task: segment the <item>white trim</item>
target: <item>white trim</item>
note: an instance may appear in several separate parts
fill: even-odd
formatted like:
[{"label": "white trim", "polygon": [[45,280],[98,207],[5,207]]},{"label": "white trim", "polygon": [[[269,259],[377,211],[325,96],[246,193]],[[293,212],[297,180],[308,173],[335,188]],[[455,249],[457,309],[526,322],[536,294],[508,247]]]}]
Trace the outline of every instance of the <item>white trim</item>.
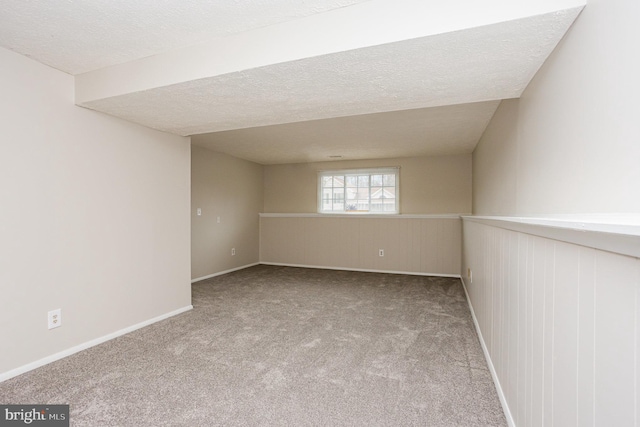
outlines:
[{"label": "white trim", "polygon": [[307,213],[259,213],[260,218],[353,218],[357,219],[368,218],[409,219],[457,219],[470,214],[464,213],[440,214],[355,214]]},{"label": "white trim", "polygon": [[523,217],[530,219],[536,219],[540,221],[545,221],[554,220],[566,222],[582,223],[618,225],[636,226],[640,226],[640,213],[610,213],[606,214],[602,213],[592,213],[590,214],[546,214],[541,216],[531,217]]},{"label": "white trim", "polygon": [[192,305],[187,306],[136,324],[103,336],[78,345],[35,361],[12,370],[0,374],[0,382],[1,382],[35,369],[56,361],[105,342],[147,326],[193,309]]},{"label": "white trim", "polygon": [[555,218],[517,217],[484,216],[463,216],[461,219],[491,226],[566,242],[629,256],[640,258],[640,222],[625,221],[625,223],[615,223],[611,221],[605,221],[601,218],[587,222],[578,220],[577,215],[574,220],[569,216],[565,216],[561,219]]},{"label": "white trim", "polygon": [[[326,212],[323,211],[323,189],[322,178],[327,176],[344,175],[345,177],[351,175],[351,176],[387,174],[393,174],[395,177],[395,186],[394,210],[386,215],[398,215],[400,211],[400,166],[392,167],[381,167],[354,169],[321,170],[317,172],[317,212],[324,214],[344,214],[346,211],[334,212],[330,211]],[[373,215],[385,215],[385,212],[364,212],[358,214]],[[345,178],[344,187],[344,203],[346,206],[347,200],[347,186]],[[369,190],[372,189],[371,181],[368,186]],[[371,193],[368,200],[371,204]]]},{"label": "white trim", "polygon": [[445,274],[435,273],[413,272],[402,271],[386,270],[364,269],[355,268],[337,267],[313,265],[292,264],[286,263],[260,262],[260,264],[265,265],[280,266],[301,268],[322,269],[344,271],[364,272],[377,273],[393,274],[414,275],[419,276],[440,277],[461,278],[460,274]]},{"label": "white trim", "polygon": [[234,268],[219,272],[204,276],[193,279],[191,281],[192,284],[196,282],[211,278],[229,273],[247,268],[255,266],[261,264],[258,262],[254,263],[253,263]]},{"label": "white trim", "polygon": [[471,314],[474,325],[489,369],[504,413],[508,424],[511,427],[516,427],[516,425],[508,405],[496,371],[491,359],[488,349],[485,342],[478,322],[468,293],[464,279],[460,278],[462,284]]}]

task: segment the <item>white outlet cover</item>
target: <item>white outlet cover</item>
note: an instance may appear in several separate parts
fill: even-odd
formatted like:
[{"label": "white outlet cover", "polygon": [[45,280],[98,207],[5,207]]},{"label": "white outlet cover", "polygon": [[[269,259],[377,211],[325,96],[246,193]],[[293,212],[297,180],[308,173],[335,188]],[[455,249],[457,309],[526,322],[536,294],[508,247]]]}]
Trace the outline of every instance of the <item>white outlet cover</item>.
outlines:
[{"label": "white outlet cover", "polygon": [[200,216],[201,216],[202,212],[201,208],[197,208],[197,215]]},{"label": "white outlet cover", "polygon": [[52,310],[48,312],[48,329],[53,329],[61,326],[61,309],[55,309],[57,310]]}]

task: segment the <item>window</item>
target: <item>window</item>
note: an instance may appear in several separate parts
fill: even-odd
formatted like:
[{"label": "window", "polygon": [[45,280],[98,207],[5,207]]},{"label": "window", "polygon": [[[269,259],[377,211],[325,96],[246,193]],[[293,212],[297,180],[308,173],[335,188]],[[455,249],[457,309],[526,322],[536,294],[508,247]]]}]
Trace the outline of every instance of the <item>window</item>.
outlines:
[{"label": "window", "polygon": [[370,214],[397,214],[399,210],[398,196],[399,168],[380,168],[378,169],[367,169],[324,171],[318,172],[318,212],[323,213]]}]

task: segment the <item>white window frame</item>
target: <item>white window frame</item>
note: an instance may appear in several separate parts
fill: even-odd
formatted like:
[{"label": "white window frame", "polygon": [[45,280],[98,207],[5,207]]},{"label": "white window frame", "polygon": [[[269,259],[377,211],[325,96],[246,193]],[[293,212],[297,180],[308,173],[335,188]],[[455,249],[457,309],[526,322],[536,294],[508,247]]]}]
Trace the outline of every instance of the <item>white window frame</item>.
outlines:
[{"label": "white window frame", "polygon": [[[319,214],[334,215],[396,215],[400,213],[400,167],[382,167],[380,168],[346,169],[334,170],[326,170],[318,171],[317,180],[317,210]],[[345,195],[347,191],[346,176],[361,175],[379,175],[382,174],[393,174],[395,177],[395,206],[393,211],[368,212],[341,210],[343,211],[323,211],[323,177],[341,175],[345,175],[344,192]],[[369,205],[371,205],[371,180],[369,177]],[[346,208],[346,195],[345,197],[345,206]]]}]

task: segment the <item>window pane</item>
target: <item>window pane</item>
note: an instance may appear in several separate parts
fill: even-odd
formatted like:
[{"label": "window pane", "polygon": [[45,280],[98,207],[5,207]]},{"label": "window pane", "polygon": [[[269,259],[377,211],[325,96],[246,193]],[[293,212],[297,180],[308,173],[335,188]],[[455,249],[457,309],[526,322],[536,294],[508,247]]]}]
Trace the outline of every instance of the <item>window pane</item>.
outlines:
[{"label": "window pane", "polygon": [[344,211],[344,188],[334,188],[333,191],[333,211],[335,212],[339,212]]},{"label": "window pane", "polygon": [[332,193],[331,189],[323,189],[322,202],[322,209],[325,210],[330,211],[332,208]]},{"label": "window pane", "polygon": [[363,212],[368,212],[369,210],[369,200],[367,199],[363,200],[359,199],[361,200],[357,200],[356,207],[357,205],[357,210]]},{"label": "window pane", "polygon": [[320,184],[320,211],[330,213],[397,213],[397,173],[389,168],[381,168],[379,169],[368,169],[330,172],[330,175],[319,174]]},{"label": "window pane", "polygon": [[387,212],[394,212],[395,210],[395,199],[385,199],[384,207],[384,211]]},{"label": "window pane", "polygon": [[366,188],[358,188],[357,191],[357,198],[359,199],[363,199],[368,200],[369,196],[369,189],[368,187]]},{"label": "window pane", "polygon": [[371,190],[371,198],[372,200],[377,199],[382,199],[383,197],[383,191],[382,187],[372,187]]}]

